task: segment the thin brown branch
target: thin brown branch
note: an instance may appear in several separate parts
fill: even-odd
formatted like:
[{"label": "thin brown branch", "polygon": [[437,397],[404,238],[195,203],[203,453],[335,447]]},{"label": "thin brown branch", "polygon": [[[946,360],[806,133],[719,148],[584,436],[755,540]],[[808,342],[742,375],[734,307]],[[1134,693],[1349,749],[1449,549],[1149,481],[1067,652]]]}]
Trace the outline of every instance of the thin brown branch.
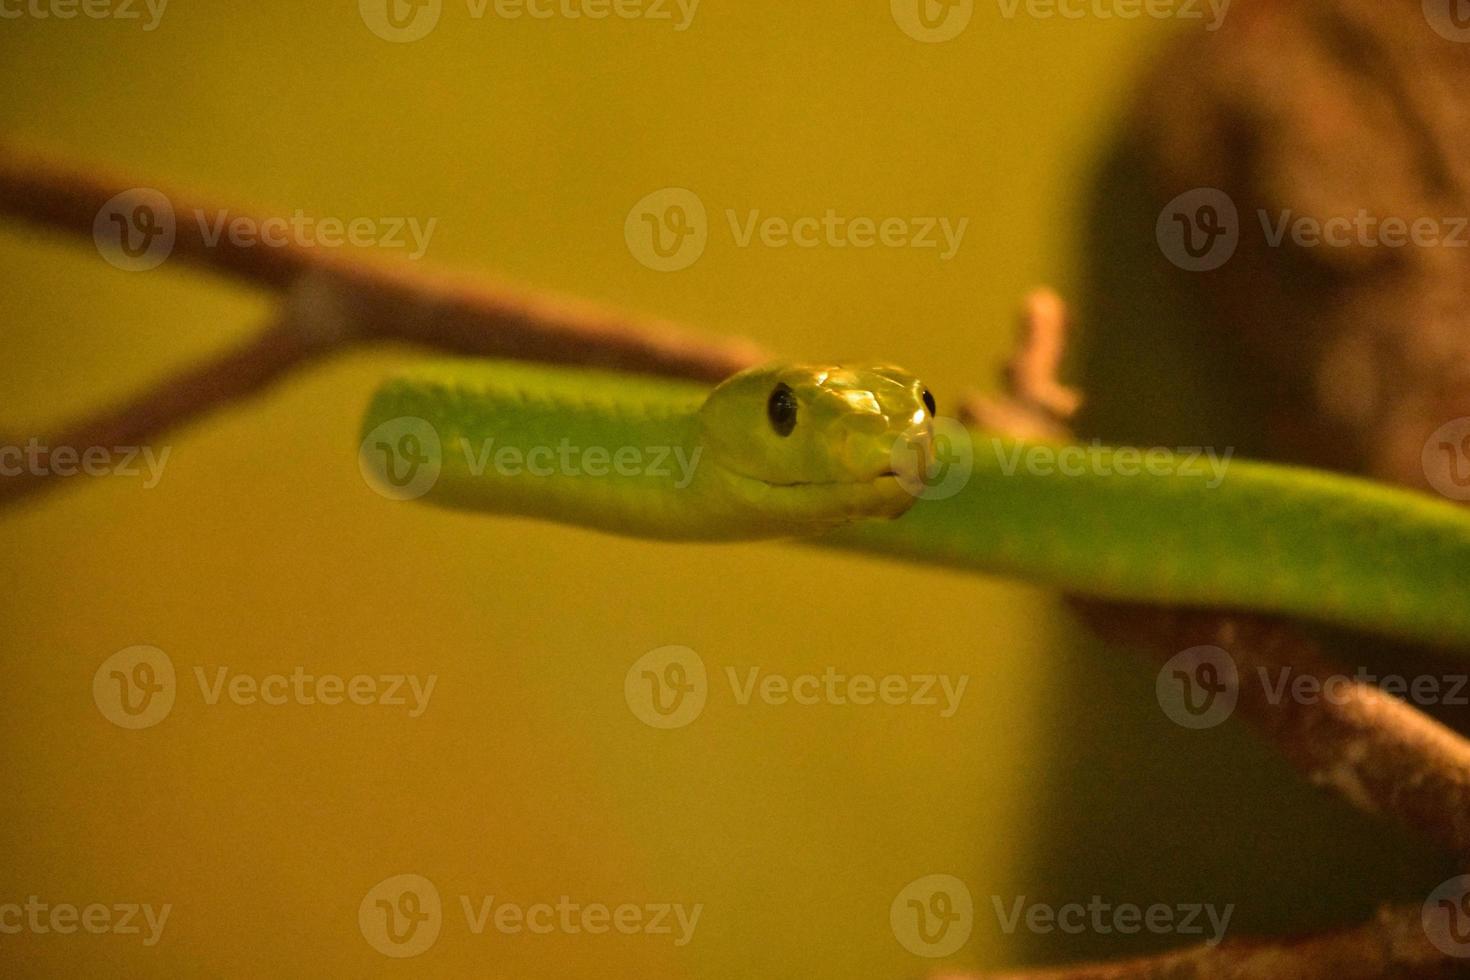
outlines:
[{"label": "thin brown branch", "polygon": [[1059,371],[1066,348],[1068,325],[1066,306],[1060,297],[1050,289],[1041,288],[1032,291],[1027,298],[1021,322],[1022,332],[1021,342],[1006,368],[1007,385],[1013,394],[1024,402],[1046,412],[1059,422],[1069,420],[1082,404],[1080,392],[1059,382]]},{"label": "thin brown branch", "polygon": [[1381,909],[1374,919],[1353,928],[1280,940],[1228,939],[1215,946],[1200,945],[1163,954],[1114,962],[1015,972],[947,973],[935,976],[933,980],[1281,980],[1371,980],[1375,978],[1421,978],[1425,980],[1466,976],[1466,961],[1449,956],[1431,944],[1421,924],[1421,908],[1416,905]]},{"label": "thin brown branch", "polygon": [[[369,342],[401,342],[455,354],[566,363],[715,381],[765,358],[750,341],[697,337],[666,322],[615,314],[585,302],[370,262],[349,253],[291,243],[271,246],[238,244],[225,234],[211,241],[197,215],[252,216],[250,211],[160,190],[169,205],[175,238],[160,273],[171,267],[202,269],[285,295],[285,312],[259,336],[158,382],[155,386],[41,440],[45,445],[74,447],[131,445],[150,440],[271,385],[307,361]],[[19,151],[0,142],[0,217],[92,243],[95,223],[114,197],[142,186],[157,190],[155,183],[110,176]],[[44,466],[31,466],[21,475],[0,480],[0,507],[59,484]]]},{"label": "thin brown branch", "polygon": [[307,342],[293,324],[283,321],[269,327],[243,343],[191,367],[104,410],[66,426],[60,433],[35,440],[38,450],[21,444],[31,440],[8,440],[28,455],[26,464],[0,480],[0,508],[63,482],[54,477],[55,469],[46,463],[50,453],[61,447],[81,453],[88,447],[146,446],[177,425],[239,403],[322,355],[324,349]]},{"label": "thin brown branch", "polygon": [[1000,397],[972,394],[961,399],[959,417],[964,424],[988,431],[1003,432],[1018,438],[1060,441],[1069,438],[1068,422],[1081,405],[1081,394],[1058,381],[1058,374],[1065,351],[1068,327],[1066,307],[1061,298],[1049,289],[1035,289],[1026,297],[1018,324],[1018,344],[1004,371],[1004,395]]},{"label": "thin brown branch", "polygon": [[171,206],[175,239],[164,266],[195,267],[282,293],[310,278],[318,291],[331,292],[337,319],[317,342],[341,343],[351,339],[405,342],[462,354],[605,366],[609,368],[714,381],[761,360],[765,355],[751,341],[696,336],[666,321],[620,315],[580,300],[422,272],[411,266],[373,263],[345,251],[290,243],[281,245],[237,244],[229,235],[211,236],[196,216],[258,217],[249,210],[160,188],[156,183],[105,175],[0,144],[0,215],[91,242],[95,221],[115,196],[143,186],[159,191]]}]

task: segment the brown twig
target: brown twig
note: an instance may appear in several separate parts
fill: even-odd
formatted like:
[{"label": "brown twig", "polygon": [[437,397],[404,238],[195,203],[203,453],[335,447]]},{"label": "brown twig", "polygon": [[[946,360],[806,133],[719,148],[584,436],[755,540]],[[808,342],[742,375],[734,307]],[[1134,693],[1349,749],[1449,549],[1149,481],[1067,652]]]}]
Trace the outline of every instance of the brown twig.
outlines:
[{"label": "brown twig", "polygon": [[1033,291],[1026,299],[1021,322],[1021,341],[1006,368],[1005,377],[1008,388],[1017,397],[1063,423],[1073,417],[1082,403],[1079,391],[1060,383],[1059,373],[1066,346],[1068,323],[1066,307],[1061,298],[1050,289],[1041,288]]},{"label": "brown twig", "polygon": [[[285,312],[257,337],[160,382],[153,388],[90,417],[66,425],[60,434],[41,440],[50,446],[112,446],[146,441],[269,386],[308,361],[367,342],[401,342],[456,354],[567,363],[715,381],[765,358],[759,347],[749,341],[697,337],[667,322],[618,315],[582,301],[378,264],[320,247],[238,245],[226,234],[211,242],[195,215],[249,216],[250,211],[200,203],[181,193],[163,193],[176,235],[164,267],[196,267],[286,295]],[[116,196],[152,183],[103,175],[0,144],[0,216],[84,240],[93,240],[95,223]],[[40,466],[0,482],[0,507],[60,483]]]},{"label": "brown twig", "polygon": [[56,435],[36,440],[39,448],[16,474],[0,479],[0,509],[62,481],[47,478],[53,470],[45,461],[58,448],[141,446],[178,425],[242,401],[277,382],[292,371],[312,361],[323,350],[306,342],[299,331],[280,321],[242,343],[98,413],[71,424]]},{"label": "brown twig", "polygon": [[[167,262],[196,267],[282,293],[308,280],[335,305],[336,322],[320,341],[334,345],[353,340],[399,341],[463,354],[584,364],[704,380],[718,380],[765,357],[756,345],[743,339],[699,338],[669,322],[618,315],[581,300],[421,272],[405,265],[385,266],[334,250],[291,243],[282,246],[238,245],[227,234],[211,241],[195,215],[252,216],[249,210],[202,203],[185,194],[166,192],[177,233]],[[115,196],[145,185],[137,180],[104,176],[34,154],[25,154],[0,142],[0,215],[87,240],[93,238],[94,223]],[[320,335],[320,323],[299,325]]]},{"label": "brown twig", "polygon": [[1004,371],[1005,396],[1001,398],[972,394],[961,399],[959,417],[965,425],[989,431],[1004,432],[1017,438],[1063,440],[1068,437],[1068,423],[1081,404],[1081,394],[1059,382],[1059,372],[1065,351],[1068,326],[1066,305],[1052,290],[1042,288],[1034,290],[1026,297],[1019,321],[1017,346]]}]

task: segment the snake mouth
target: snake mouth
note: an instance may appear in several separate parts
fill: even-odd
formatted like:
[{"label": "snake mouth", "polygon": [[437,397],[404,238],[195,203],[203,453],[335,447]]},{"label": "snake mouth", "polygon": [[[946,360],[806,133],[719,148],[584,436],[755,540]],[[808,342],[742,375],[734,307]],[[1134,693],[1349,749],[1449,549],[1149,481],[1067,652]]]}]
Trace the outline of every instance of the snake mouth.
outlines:
[{"label": "snake mouth", "polygon": [[757,509],[799,526],[805,525],[815,529],[832,527],[867,519],[892,519],[903,516],[918,499],[910,492],[903,476],[893,469],[886,469],[871,475],[847,480],[776,482],[746,475],[732,468],[720,467],[736,488],[735,494]]},{"label": "snake mouth", "polygon": [[850,480],[818,481],[774,482],[752,477],[745,477],[741,474],[735,474],[762,484],[768,487],[780,489],[809,488],[830,488],[872,486],[881,484],[885,480],[899,480],[899,474],[891,470],[886,470],[870,478],[862,478]]},{"label": "snake mouth", "polygon": [[889,482],[903,481],[904,475],[890,468],[867,477],[857,477],[847,480],[811,481],[775,481],[752,475],[726,465],[721,467],[727,473],[737,479],[768,488],[780,490],[791,489],[807,489],[859,488],[866,486],[880,486]]}]

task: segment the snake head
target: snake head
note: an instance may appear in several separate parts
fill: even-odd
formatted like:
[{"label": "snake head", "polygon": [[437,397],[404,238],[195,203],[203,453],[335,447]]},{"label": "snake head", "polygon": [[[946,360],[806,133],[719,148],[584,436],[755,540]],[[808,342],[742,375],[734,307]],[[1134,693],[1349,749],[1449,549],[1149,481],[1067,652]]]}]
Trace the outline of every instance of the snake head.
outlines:
[{"label": "snake head", "polygon": [[700,410],[701,437],[710,461],[716,465],[732,498],[800,531],[836,525],[863,518],[895,518],[911,507],[933,456],[933,398],[918,378],[892,366],[776,363],[750,369],[730,377],[710,394]]}]

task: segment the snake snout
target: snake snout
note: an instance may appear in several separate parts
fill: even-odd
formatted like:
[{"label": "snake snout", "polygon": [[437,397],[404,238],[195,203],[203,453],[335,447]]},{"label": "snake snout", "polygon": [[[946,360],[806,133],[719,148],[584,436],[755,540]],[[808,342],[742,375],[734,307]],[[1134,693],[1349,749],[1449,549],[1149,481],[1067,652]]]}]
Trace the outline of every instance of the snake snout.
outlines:
[{"label": "snake snout", "polygon": [[831,442],[838,465],[854,480],[865,482],[885,477],[896,477],[906,485],[922,485],[934,456],[934,437],[932,423],[927,415],[895,419],[883,413],[870,411],[849,414],[840,422]]},{"label": "snake snout", "polygon": [[885,437],[889,428],[888,421],[880,411],[850,411],[840,418],[830,432],[828,444],[835,469],[853,481],[867,481],[891,471],[890,452],[891,440]]}]

